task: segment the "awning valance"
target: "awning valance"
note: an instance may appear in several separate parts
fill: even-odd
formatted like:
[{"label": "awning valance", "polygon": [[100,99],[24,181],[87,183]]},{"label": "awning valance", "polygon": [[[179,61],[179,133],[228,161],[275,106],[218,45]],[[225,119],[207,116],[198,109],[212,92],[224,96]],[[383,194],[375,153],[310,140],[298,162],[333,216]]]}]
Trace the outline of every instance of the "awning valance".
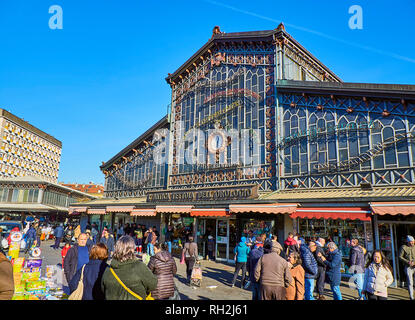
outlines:
[{"label": "awning valance", "polygon": [[391,215],[395,215],[400,214],[404,215],[415,214],[415,202],[373,202],[370,204],[373,214],[382,215],[390,214]]},{"label": "awning valance", "polygon": [[296,211],[297,207],[296,203],[288,203],[284,204],[263,204],[241,205],[229,205],[229,209],[231,213],[247,213],[252,212],[256,213],[277,214],[290,214]]},{"label": "awning valance", "polygon": [[105,209],[103,208],[101,209],[89,209],[87,210],[87,214],[92,214],[105,215],[106,213]]},{"label": "awning valance", "polygon": [[319,208],[297,208],[295,213],[290,214],[291,218],[305,218],[312,219],[310,218],[322,219],[340,219],[344,220],[348,219],[353,220],[370,221],[371,212],[370,208],[354,207],[321,207]]},{"label": "awning valance", "polygon": [[222,217],[229,216],[229,210],[227,209],[217,208],[214,208],[210,209],[192,209],[190,214],[191,216],[206,217],[206,216],[211,217]]},{"label": "awning valance", "polygon": [[194,206],[182,206],[178,205],[180,206],[156,206],[156,212],[159,213],[190,213],[193,207]]},{"label": "awning valance", "polygon": [[107,206],[106,208],[106,212],[122,212],[130,213],[134,208],[134,206]]},{"label": "awning valance", "polygon": [[70,214],[83,213],[87,212],[87,207],[69,207],[68,212]]},{"label": "awning valance", "polygon": [[130,214],[132,216],[156,216],[156,210],[154,209],[133,209]]}]

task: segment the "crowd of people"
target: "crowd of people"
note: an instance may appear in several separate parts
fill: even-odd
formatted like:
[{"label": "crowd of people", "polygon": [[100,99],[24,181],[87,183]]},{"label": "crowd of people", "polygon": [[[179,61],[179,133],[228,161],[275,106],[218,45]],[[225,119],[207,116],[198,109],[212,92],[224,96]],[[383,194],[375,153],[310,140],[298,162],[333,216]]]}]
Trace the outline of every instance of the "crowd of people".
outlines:
[{"label": "crowd of people", "polygon": [[[251,288],[253,300],[325,300],[325,283],[329,284],[334,300],[342,300],[342,294],[340,288],[342,274],[341,270],[342,260],[342,255],[335,242],[330,241],[326,244],[325,238],[319,238],[306,242],[304,238],[297,234],[289,233],[288,237],[284,242],[284,248],[278,241],[275,235],[270,238],[263,234],[254,238],[251,233],[246,237],[242,237],[240,242],[235,249],[235,271],[231,286],[234,287],[240,271],[242,269],[241,288]],[[360,244],[358,239],[351,239],[351,246],[350,255],[346,260],[353,285],[358,294],[357,300],[387,300],[388,294],[388,287],[394,282],[392,266],[381,250],[376,250],[369,252]],[[405,264],[410,298],[413,301],[413,281],[415,262],[415,242],[413,236],[407,236],[407,243],[400,248],[399,260]],[[246,272],[248,272],[248,280],[246,281]]]}]

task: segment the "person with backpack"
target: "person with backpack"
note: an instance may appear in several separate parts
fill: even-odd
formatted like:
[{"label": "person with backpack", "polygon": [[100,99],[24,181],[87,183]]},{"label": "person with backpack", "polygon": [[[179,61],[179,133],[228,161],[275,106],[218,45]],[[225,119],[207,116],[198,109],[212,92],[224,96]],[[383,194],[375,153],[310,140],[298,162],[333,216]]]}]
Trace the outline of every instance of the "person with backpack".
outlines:
[{"label": "person with backpack", "polygon": [[341,253],[337,246],[334,242],[330,242],[327,244],[328,252],[327,260],[320,252],[318,255],[327,266],[326,274],[326,278],[328,279],[333,295],[333,300],[342,300],[342,297],[340,289],[341,275],[341,270],[340,272],[342,259]]},{"label": "person with backpack", "polygon": [[190,285],[190,282],[193,268],[196,261],[198,257],[198,250],[197,245],[194,241],[194,240],[193,236],[189,236],[187,241],[184,245],[182,252],[186,266],[186,270],[187,280]]},{"label": "person with backpack", "polygon": [[366,250],[363,246],[359,245],[359,242],[357,238],[351,240],[351,246],[349,262],[349,273],[352,273],[354,278],[354,282],[356,285],[356,290],[357,288],[359,298],[356,300],[364,300],[364,296],[362,292],[363,288],[364,277],[365,267],[365,260]]},{"label": "person with backpack", "polygon": [[241,237],[241,240],[234,250],[235,256],[235,262],[236,262],[234,275],[231,286],[234,287],[237,278],[240,270],[242,270],[241,288],[243,288],[245,284],[246,272],[246,267],[248,256],[250,250],[246,243],[247,240],[246,237]]},{"label": "person with backpack", "polygon": [[[298,242],[299,247],[300,251],[300,257],[302,261],[302,266],[305,272],[304,276],[305,278],[304,285],[305,289],[304,300],[315,300],[313,296],[314,286],[314,281],[317,276],[318,271],[317,262],[309,248],[302,237],[295,242]],[[292,252],[296,252],[294,249]]]}]

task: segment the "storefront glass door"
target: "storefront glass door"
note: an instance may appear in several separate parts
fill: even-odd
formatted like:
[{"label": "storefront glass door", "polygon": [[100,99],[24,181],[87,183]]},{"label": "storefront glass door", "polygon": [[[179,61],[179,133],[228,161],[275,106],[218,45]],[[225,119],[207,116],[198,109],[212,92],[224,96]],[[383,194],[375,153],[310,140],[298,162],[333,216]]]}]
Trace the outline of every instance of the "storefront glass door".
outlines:
[{"label": "storefront glass door", "polygon": [[216,260],[221,261],[227,261],[229,258],[229,252],[228,247],[229,243],[228,240],[229,233],[228,224],[228,220],[217,219],[216,230]]}]

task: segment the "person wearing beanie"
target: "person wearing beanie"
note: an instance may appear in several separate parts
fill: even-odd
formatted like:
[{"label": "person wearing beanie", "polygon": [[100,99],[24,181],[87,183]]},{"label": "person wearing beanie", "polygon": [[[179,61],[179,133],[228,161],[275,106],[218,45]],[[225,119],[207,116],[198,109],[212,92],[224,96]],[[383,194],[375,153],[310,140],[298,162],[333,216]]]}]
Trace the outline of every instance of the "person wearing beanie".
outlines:
[{"label": "person wearing beanie", "polygon": [[234,287],[236,281],[240,270],[242,270],[241,288],[243,288],[245,284],[246,274],[246,268],[248,256],[250,249],[247,245],[246,242],[247,241],[246,237],[241,237],[241,240],[234,250],[235,256],[235,262],[236,262],[234,275],[232,283],[232,285],[230,286]]},{"label": "person wearing beanie", "polygon": [[413,236],[409,235],[408,234],[407,239],[407,245],[404,244],[400,249],[399,256],[399,260],[403,263],[405,272],[407,276],[408,289],[411,300],[414,300],[414,292],[413,287],[414,283],[415,265],[415,240]]}]

